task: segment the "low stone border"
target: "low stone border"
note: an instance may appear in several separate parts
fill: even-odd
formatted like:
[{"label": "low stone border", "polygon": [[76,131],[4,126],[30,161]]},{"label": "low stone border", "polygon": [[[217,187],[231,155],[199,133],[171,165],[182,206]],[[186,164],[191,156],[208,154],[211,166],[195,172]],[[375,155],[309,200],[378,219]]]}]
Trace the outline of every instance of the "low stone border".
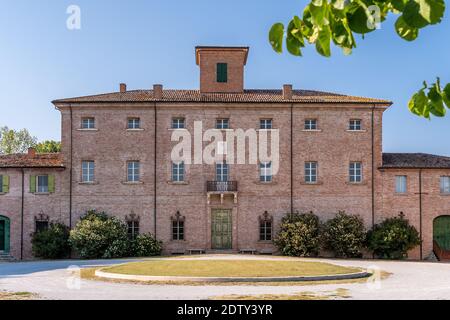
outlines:
[{"label": "low stone border", "polygon": [[348,274],[327,275],[319,276],[308,276],[264,277],[197,277],[175,276],[156,276],[134,275],[111,273],[105,272],[100,269],[95,271],[95,276],[102,278],[121,280],[142,281],[140,282],[159,281],[163,282],[174,281],[210,282],[289,282],[312,281],[343,280],[347,280],[365,278],[371,276],[371,273],[365,272],[360,272]]}]

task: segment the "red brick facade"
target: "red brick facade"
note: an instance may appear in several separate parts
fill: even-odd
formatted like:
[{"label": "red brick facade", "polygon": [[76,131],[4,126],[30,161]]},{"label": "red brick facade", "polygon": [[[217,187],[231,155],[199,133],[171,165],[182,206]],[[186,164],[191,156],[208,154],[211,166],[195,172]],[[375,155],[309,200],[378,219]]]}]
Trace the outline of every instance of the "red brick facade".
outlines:
[{"label": "red brick facade", "polygon": [[[201,68],[200,90],[163,90],[156,96],[153,90],[126,91],[125,85],[120,92],[110,94],[53,101],[62,116],[62,154],[60,167],[42,165],[31,168],[25,164],[7,167],[11,161],[0,162],[0,175],[10,176],[8,193],[0,193],[0,215],[9,218],[11,223],[10,253],[16,258],[32,259],[30,234],[35,230],[35,218],[44,215],[73,227],[88,209],[103,210],[122,219],[133,213],[140,217],[140,232],[151,232],[164,242],[164,253],[178,252],[194,249],[212,250],[212,211],[216,209],[231,209],[232,250],[253,249],[264,253],[276,250],[270,241],[259,241],[260,220],[265,214],[272,219],[275,233],[283,216],[290,211],[312,211],[325,221],[341,210],[362,216],[368,229],[385,218],[403,213],[421,233],[424,245],[410,253],[410,258],[419,259],[431,255],[433,244],[433,218],[442,215],[450,215],[450,196],[440,192],[440,176],[450,176],[450,168],[384,168],[382,149],[382,119],[384,110],[390,105],[389,101],[297,90],[283,96],[282,90],[244,90],[244,68],[249,48],[219,48],[199,47],[196,52],[197,62]],[[215,165],[199,164],[186,165],[184,182],[172,182],[171,151],[176,142],[171,142],[172,129],[171,125],[174,118],[183,118],[188,132],[193,132],[195,121],[202,121],[204,130],[214,128],[217,119],[228,118],[231,129],[259,129],[260,119],[272,119],[273,129],[280,129],[280,169],[271,182],[259,182],[259,165],[251,164],[230,165],[229,181],[237,181],[237,192],[207,193],[207,181],[215,180]],[[38,194],[29,193],[30,176],[41,173],[55,175],[55,189],[54,193]],[[184,240],[172,240],[172,220],[178,213],[184,218],[185,228]],[[82,161],[95,161],[95,180],[89,183],[82,182]],[[129,161],[140,161],[140,180],[134,183],[127,182],[127,165]],[[349,162],[360,162],[362,166],[362,182],[349,183]],[[317,162],[318,178],[316,183],[305,183],[305,162]],[[216,83],[216,63],[228,63],[228,83]],[[407,193],[399,195],[395,191],[395,175],[407,175]],[[84,118],[95,118],[95,129],[82,129],[81,124]],[[362,127],[359,131],[348,131],[350,119],[360,119]],[[130,118],[140,118],[140,129],[127,129],[127,123]],[[306,119],[314,119],[318,122],[316,130],[305,130]],[[22,197],[22,171],[24,188]]]}]

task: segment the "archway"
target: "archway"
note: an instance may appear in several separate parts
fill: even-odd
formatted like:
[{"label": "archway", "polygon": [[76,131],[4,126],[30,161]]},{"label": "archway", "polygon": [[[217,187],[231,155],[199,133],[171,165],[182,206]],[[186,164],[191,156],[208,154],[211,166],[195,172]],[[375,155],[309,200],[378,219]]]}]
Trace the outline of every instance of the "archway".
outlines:
[{"label": "archway", "polygon": [[10,219],[4,216],[0,216],[0,252],[9,253],[10,249]]}]

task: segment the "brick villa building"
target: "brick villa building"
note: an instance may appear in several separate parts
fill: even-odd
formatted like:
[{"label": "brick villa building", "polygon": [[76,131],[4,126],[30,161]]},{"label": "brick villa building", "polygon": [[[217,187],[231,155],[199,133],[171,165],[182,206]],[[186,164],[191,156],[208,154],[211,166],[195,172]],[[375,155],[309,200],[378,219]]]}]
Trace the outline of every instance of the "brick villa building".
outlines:
[{"label": "brick villa building", "polygon": [[[401,211],[419,231],[424,244],[409,253],[411,259],[425,259],[433,252],[433,239],[439,239],[443,250],[450,248],[450,157],[422,154],[382,154],[382,113],[391,105],[391,101],[304,90],[293,90],[291,85],[285,85],[282,90],[244,90],[244,69],[249,51],[248,47],[196,47],[196,64],[200,66],[200,90],[167,90],[156,84],[152,90],[129,90],[121,83],[119,92],[52,101],[62,118],[62,152],[58,154],[36,154],[32,149],[26,154],[0,156],[0,251],[17,259],[32,259],[30,234],[47,226],[49,221],[60,221],[71,227],[90,209],[102,210],[127,222],[131,233],[150,232],[163,241],[164,253],[181,253],[196,250],[234,252],[247,249],[269,254],[275,250],[272,241],[281,220],[288,212],[313,212],[325,221],[341,210],[362,216],[368,229],[387,217],[397,216]],[[221,132],[239,128],[260,131],[279,130],[279,171],[272,175],[271,163],[245,164],[190,164],[171,161],[171,150],[178,143],[170,140],[174,131],[185,130],[193,133],[195,121],[201,121],[204,129],[215,128]]]}]

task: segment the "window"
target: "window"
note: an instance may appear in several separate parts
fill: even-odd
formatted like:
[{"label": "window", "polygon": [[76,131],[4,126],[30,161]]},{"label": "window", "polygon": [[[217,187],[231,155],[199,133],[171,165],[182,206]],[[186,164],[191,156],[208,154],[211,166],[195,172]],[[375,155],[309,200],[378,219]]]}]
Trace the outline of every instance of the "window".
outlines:
[{"label": "window", "polygon": [[82,129],[95,129],[95,119],[91,117],[89,118],[83,118],[82,121]]},{"label": "window", "polygon": [[220,182],[224,182],[228,181],[229,168],[228,163],[227,165],[225,161],[224,163],[217,163],[216,166],[216,180]]},{"label": "window", "polygon": [[220,83],[226,83],[228,79],[228,64],[226,63],[217,63],[217,82]]},{"label": "window", "polygon": [[317,162],[306,162],[305,165],[305,182],[308,183],[316,183],[317,181]]},{"label": "window", "polygon": [[41,176],[37,176],[37,192],[40,193],[48,193],[49,191],[49,179],[48,175],[39,175]]},{"label": "window", "polygon": [[131,220],[127,221],[127,230],[128,238],[131,240],[135,240],[136,238],[139,234],[139,221],[137,220]]},{"label": "window", "polygon": [[127,128],[130,129],[140,129],[140,118],[128,118],[128,123]]},{"label": "window", "polygon": [[173,118],[172,121],[172,129],[184,129],[185,127],[185,119],[183,118]]},{"label": "window", "polygon": [[185,171],[184,162],[179,162],[177,163],[173,162],[172,165],[172,181],[176,182],[180,182],[184,181],[184,177]]},{"label": "window", "polygon": [[351,162],[349,168],[349,181],[352,183],[357,183],[362,181],[362,166],[361,162]]},{"label": "window", "polygon": [[35,232],[38,233],[42,231],[44,231],[48,230],[49,225],[49,221],[47,220],[36,220],[35,223]]},{"label": "window", "polygon": [[272,241],[272,234],[273,218],[269,216],[268,212],[266,210],[262,217],[260,217],[259,222],[260,229],[259,236],[260,241]]},{"label": "window", "polygon": [[3,190],[3,175],[0,175],[0,193],[1,193],[5,192]]},{"label": "window", "polygon": [[407,176],[396,176],[396,188],[395,186],[396,193],[406,193],[407,191]]},{"label": "window", "polygon": [[127,181],[130,182],[139,182],[140,180],[140,162],[138,161],[131,161],[127,163]]},{"label": "window", "polygon": [[442,176],[441,179],[441,193],[444,194],[450,194],[450,176]]},{"label": "window", "polygon": [[185,218],[179,214],[181,212],[177,212],[175,216],[176,217],[172,217],[172,239],[176,241],[179,240],[184,240],[185,236],[184,227]]},{"label": "window", "polygon": [[272,163],[270,162],[264,162],[260,163],[260,181],[263,182],[271,182],[272,180]]},{"label": "window", "polygon": [[315,119],[306,119],[305,122],[305,130],[317,130],[317,120]]},{"label": "window", "polygon": [[360,119],[351,119],[349,123],[349,130],[352,131],[358,131],[362,130],[362,126],[361,121]]},{"label": "window", "polygon": [[94,182],[94,173],[95,165],[94,161],[82,161],[82,182],[89,183]]},{"label": "window", "polygon": [[223,119],[217,119],[216,122],[216,129],[229,129],[229,119],[225,118]]},{"label": "window", "polygon": [[272,119],[261,119],[260,122],[260,129],[272,129]]}]

